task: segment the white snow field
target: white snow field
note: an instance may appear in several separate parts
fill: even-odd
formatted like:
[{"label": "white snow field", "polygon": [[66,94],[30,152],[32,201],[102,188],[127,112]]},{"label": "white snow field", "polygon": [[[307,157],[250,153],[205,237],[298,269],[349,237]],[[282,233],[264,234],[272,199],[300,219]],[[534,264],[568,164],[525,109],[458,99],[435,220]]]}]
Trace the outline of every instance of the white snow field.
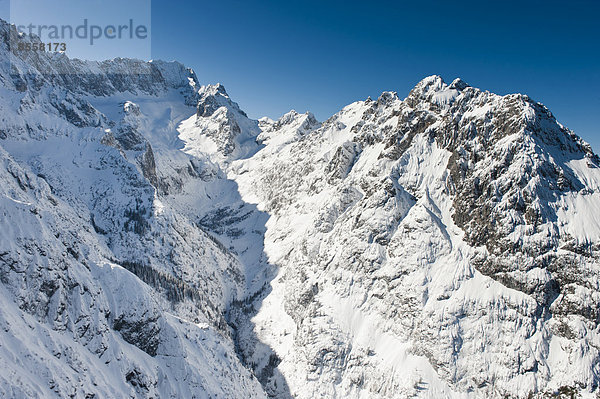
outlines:
[{"label": "white snow field", "polygon": [[[202,86],[193,71],[175,62],[116,59],[99,63],[67,59],[66,55],[10,51],[10,40],[35,41],[0,21],[0,319],[0,396],[8,398],[504,398],[597,397],[600,371],[600,160],[586,143],[557,121],[546,107],[521,94],[500,96],[474,88],[459,79],[448,84],[436,75],[424,79],[403,99],[393,92],[349,105],[323,123],[309,113],[290,112],[277,119],[251,120],[219,84]],[[48,74],[57,65],[70,74]]]}]

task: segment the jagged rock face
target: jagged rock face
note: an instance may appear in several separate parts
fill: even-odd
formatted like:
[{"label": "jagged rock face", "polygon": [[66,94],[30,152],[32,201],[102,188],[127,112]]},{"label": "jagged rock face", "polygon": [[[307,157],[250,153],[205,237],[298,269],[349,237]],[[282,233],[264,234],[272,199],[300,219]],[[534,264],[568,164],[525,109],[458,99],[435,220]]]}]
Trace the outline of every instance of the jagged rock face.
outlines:
[{"label": "jagged rock face", "polygon": [[[255,138],[260,132],[257,122],[250,120],[237,104],[230,99],[222,84],[202,86],[199,91],[199,99],[194,123],[184,131],[182,138],[195,147],[200,148],[205,147],[201,144],[193,142],[196,138],[204,137],[208,138],[214,147],[211,152],[218,152],[221,156],[218,161],[222,162],[247,156],[249,151],[255,150]],[[194,133],[189,135],[185,131]]]},{"label": "jagged rock face", "polygon": [[353,103],[321,124],[309,113],[289,112],[278,120],[251,121],[220,85],[200,87],[193,72],[179,64],[120,59],[98,63],[71,60],[62,55],[10,52],[9,43],[15,29],[2,22],[0,26],[0,52],[8,62],[0,62],[0,275],[1,395],[5,397],[166,397],[489,398],[597,395],[599,379],[600,237],[600,161],[587,144],[557,122],[545,107],[522,95],[499,96],[473,88],[459,79],[448,85],[436,75],[422,80],[404,100],[387,91],[377,99]]},{"label": "jagged rock face", "polygon": [[[461,84],[457,87],[456,82],[446,88],[438,78],[423,82],[414,89],[404,102],[416,110],[416,115],[403,113],[383,153],[386,158],[397,159],[410,144],[414,134],[420,131],[433,138],[439,146],[451,152],[447,167],[449,173],[448,192],[453,198],[453,220],[465,233],[465,242],[474,247],[486,246],[487,253],[474,260],[478,270],[510,287],[534,296],[541,306],[540,312],[547,312],[547,308],[573,279],[582,282],[587,279],[574,265],[586,263],[585,255],[573,250],[558,253],[559,247],[587,245],[568,235],[561,234],[556,222],[561,199],[566,195],[581,193],[587,195],[584,184],[567,163],[576,160],[585,160],[587,168],[597,168],[598,160],[589,147],[565,128],[557,124],[550,112],[543,106],[522,95],[498,97]],[[597,303],[581,303],[577,312],[598,323]],[[546,275],[543,279],[528,277],[529,272]],[[589,290],[585,296],[594,297]]]},{"label": "jagged rock face", "polygon": [[598,158],[583,141],[558,123],[545,107],[522,95],[499,96],[473,88],[458,79],[448,86],[437,76],[420,82],[403,101],[394,93],[384,93],[378,100],[353,103],[321,125],[301,134],[286,125],[261,120],[265,147],[249,159],[232,163],[230,176],[237,181],[244,196],[257,202],[271,217],[265,237],[265,248],[271,262],[282,268],[256,318],[258,337],[273,347],[281,360],[277,366],[298,398],[321,394],[327,397],[459,397],[520,397],[553,392],[596,391],[599,371],[598,332],[599,226],[593,215],[600,201]]},{"label": "jagged rock face", "polygon": [[68,89],[72,93],[102,97],[121,92],[136,94],[158,95],[170,89],[179,91],[187,105],[195,106],[198,100],[197,92],[198,82],[193,71],[176,62],[155,61],[151,62],[120,58],[108,61],[96,62],[71,59],[61,53],[48,53],[35,51],[19,52],[16,45],[17,42],[31,43],[40,39],[19,34],[14,26],[3,23],[0,32],[0,40],[3,54],[11,52],[25,62],[10,62],[7,56],[2,62],[4,68],[11,68],[10,78],[5,74],[6,82],[10,79],[18,92],[37,91],[45,83]]}]

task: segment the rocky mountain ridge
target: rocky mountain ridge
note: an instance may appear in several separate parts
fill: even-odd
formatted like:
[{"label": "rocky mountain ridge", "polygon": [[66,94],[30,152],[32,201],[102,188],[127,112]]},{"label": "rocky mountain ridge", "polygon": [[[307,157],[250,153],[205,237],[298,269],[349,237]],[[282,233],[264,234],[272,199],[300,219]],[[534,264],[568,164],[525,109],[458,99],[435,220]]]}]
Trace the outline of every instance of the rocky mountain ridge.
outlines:
[{"label": "rocky mountain ridge", "polygon": [[0,392],[6,397],[188,397],[369,398],[596,397],[599,388],[599,337],[600,161],[585,142],[556,121],[548,109],[521,94],[500,96],[471,87],[459,78],[448,85],[437,75],[424,79],[402,100],[393,92],[351,104],[321,124],[311,114],[292,111],[277,120],[251,120],[219,85],[201,86],[194,72],[180,64],[119,59],[98,63],[72,60],[61,54],[16,52],[11,40],[37,40],[17,35],[15,29],[0,22],[0,88],[1,224],[0,240],[1,300]]}]

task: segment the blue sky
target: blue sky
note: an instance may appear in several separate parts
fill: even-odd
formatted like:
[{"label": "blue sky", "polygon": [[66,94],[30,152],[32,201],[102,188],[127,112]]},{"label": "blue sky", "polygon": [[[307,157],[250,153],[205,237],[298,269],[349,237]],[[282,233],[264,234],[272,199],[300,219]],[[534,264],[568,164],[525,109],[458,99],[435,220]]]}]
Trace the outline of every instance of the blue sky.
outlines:
[{"label": "blue sky", "polygon": [[[448,83],[458,76],[473,86],[501,94],[522,92],[547,105],[560,121],[592,144],[596,152],[600,151],[600,2],[596,1],[401,1],[192,1],[152,0],[151,5],[151,57],[155,59],[178,60],[194,69],[202,83],[223,83],[231,96],[252,117],[268,116],[275,118],[292,109],[302,112],[310,110],[322,121],[352,101],[378,96],[384,90],[396,91],[403,98],[422,77],[434,74],[441,75]],[[121,12],[105,12],[109,18],[130,15],[141,18],[147,10],[135,10],[124,2]],[[61,7],[75,21],[80,19],[72,7]],[[119,5],[118,0],[85,0],[86,4],[111,2]],[[0,0],[0,14],[4,14],[8,0]],[[124,43],[121,51],[136,53]]]},{"label": "blue sky", "polygon": [[177,59],[194,68],[203,83],[223,82],[231,96],[253,117],[268,116],[275,118],[293,108],[301,112],[310,110],[322,121],[349,103],[369,96],[376,97],[384,90],[397,91],[403,98],[419,80],[428,75],[439,74],[448,82],[459,76],[471,85],[502,94],[516,92],[525,93],[548,106],[561,122],[591,142],[596,151],[600,151],[600,1],[506,1],[271,1],[178,1],[154,0],[152,4],[152,54],[154,58]]},{"label": "blue sky", "polygon": [[[77,58],[101,60],[119,56],[144,59],[152,59],[151,35],[149,31],[151,27],[151,0],[37,0],[0,0],[0,9],[3,2],[8,5],[3,8],[9,9],[10,22],[15,24],[18,29],[28,34],[30,30],[41,38],[43,43],[54,42],[66,42],[67,55]],[[140,26],[144,29],[139,37],[128,34]],[[56,26],[58,34],[52,37],[50,26]],[[62,31],[63,26],[71,27],[73,36],[69,36],[69,30]],[[103,34],[106,28],[110,28],[109,39]],[[124,27],[120,32],[120,36],[118,26]]]}]

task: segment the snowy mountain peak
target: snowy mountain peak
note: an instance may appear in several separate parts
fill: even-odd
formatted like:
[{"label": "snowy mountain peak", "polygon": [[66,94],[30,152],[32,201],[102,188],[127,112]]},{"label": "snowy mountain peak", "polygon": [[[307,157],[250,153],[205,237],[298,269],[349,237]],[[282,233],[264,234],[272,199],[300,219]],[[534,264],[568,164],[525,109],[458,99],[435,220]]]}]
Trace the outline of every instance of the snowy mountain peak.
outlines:
[{"label": "snowy mountain peak", "polygon": [[399,98],[396,92],[392,91],[384,91],[379,97],[377,100],[377,104],[380,105],[388,105],[394,102],[399,100]]},{"label": "snowy mountain peak", "polygon": [[258,143],[265,144],[269,143],[275,145],[275,143],[282,144],[297,140],[309,133],[319,128],[321,124],[311,112],[299,113],[294,110],[292,110],[281,116],[277,121],[262,118],[259,122],[261,132],[257,139]]},{"label": "snowy mountain peak", "polygon": [[449,86],[450,89],[455,89],[460,91],[465,89],[466,88],[471,86],[460,78],[456,78],[456,79],[452,81],[452,82]]},{"label": "snowy mountain peak", "polygon": [[292,110],[282,116],[275,122],[274,127],[276,129],[280,128],[287,125],[298,125],[298,128],[307,129],[316,126],[318,122],[315,117],[311,112],[306,112],[302,114],[299,113],[294,110]]},{"label": "snowy mountain peak", "polygon": [[424,93],[432,91],[437,91],[441,90],[446,86],[447,86],[442,77],[438,75],[432,75],[424,78],[415,85],[414,90]]},{"label": "snowy mountain peak", "polygon": [[299,114],[298,112],[292,109],[293,110],[291,110],[283,115],[277,121],[283,124],[287,124],[290,121],[296,118]]},{"label": "snowy mountain peak", "polygon": [[185,151],[191,154],[210,154],[214,162],[221,163],[227,163],[234,159],[247,156],[257,150],[256,137],[260,134],[259,121],[249,119],[245,112],[241,110],[237,103],[233,102],[230,98],[222,84],[201,86],[198,92],[197,112],[195,116],[183,122],[180,128],[180,138],[187,142]]},{"label": "snowy mountain peak", "polygon": [[[72,60],[61,54],[30,57],[7,50],[9,26],[0,21],[0,54],[4,61],[0,68],[0,366],[0,397],[100,397],[307,398],[396,399],[560,398],[597,396],[600,380],[600,167],[589,145],[559,123],[546,107],[521,94],[501,96],[471,87],[457,78],[448,86],[438,75],[423,79],[403,101],[393,92],[385,92],[377,99],[351,103],[322,124],[310,113],[288,112],[277,120],[250,120],[220,84],[200,87],[193,71],[177,63],[120,59],[97,63]],[[73,74],[47,73],[59,67]]]},{"label": "snowy mountain peak", "polygon": [[[308,398],[316,392],[326,397],[427,398],[544,397],[556,392],[592,392],[598,389],[600,370],[599,336],[600,296],[595,293],[600,273],[600,224],[595,214],[600,208],[600,172],[584,142],[557,122],[545,107],[520,94],[500,96],[474,88],[457,79],[448,85],[437,75],[420,81],[403,102],[387,91],[376,101],[357,102],[347,106],[308,135],[296,136],[290,124],[268,124],[259,137],[265,146],[252,157],[235,163],[232,173],[242,192],[271,215],[265,245],[272,261],[283,266],[282,276],[272,283],[272,301],[268,296],[255,319],[261,323],[260,338],[274,347],[282,359],[279,366],[297,397]],[[284,119],[294,121],[298,113],[289,113]],[[245,352],[252,359],[254,347]]]},{"label": "snowy mountain peak", "polygon": [[199,117],[209,117],[220,108],[223,107],[229,111],[242,114],[243,116],[247,116],[239,107],[237,103],[233,102],[230,98],[222,84],[219,83],[214,85],[207,85],[201,86],[198,92],[199,96],[198,105],[197,105]]},{"label": "snowy mountain peak", "polygon": [[414,107],[421,106],[425,104],[433,104],[437,106],[445,107],[451,104],[461,91],[469,87],[465,82],[458,78],[453,81],[451,85],[447,85],[441,77],[437,75],[432,75],[420,81],[410,92],[408,96],[405,100]]},{"label": "snowy mountain peak", "polygon": [[223,84],[219,83],[216,84],[212,86],[216,91],[225,95],[228,96],[228,93],[227,95],[226,90]]},{"label": "snowy mountain peak", "polygon": [[223,84],[219,83],[214,84],[202,85],[199,90],[200,94],[210,95],[214,96],[218,94],[224,97],[229,99],[229,97]]}]

